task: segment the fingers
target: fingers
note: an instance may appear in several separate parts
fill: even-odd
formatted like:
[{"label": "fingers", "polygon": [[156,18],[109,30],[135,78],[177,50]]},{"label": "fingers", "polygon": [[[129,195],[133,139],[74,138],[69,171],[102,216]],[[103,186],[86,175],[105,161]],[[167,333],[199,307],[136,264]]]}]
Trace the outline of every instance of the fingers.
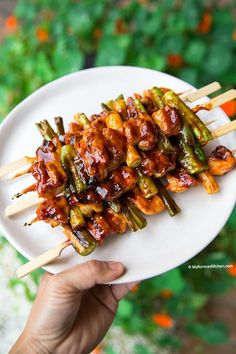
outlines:
[{"label": "fingers", "polygon": [[111,291],[112,291],[113,295],[117,301],[119,301],[124,297],[125,297],[130,290],[138,283],[132,282],[134,283],[119,284],[115,284],[110,287]]},{"label": "fingers", "polygon": [[94,285],[113,281],[119,277],[124,273],[125,269],[122,263],[118,262],[105,262],[92,260],[79,265],[72,268],[71,269],[53,276],[52,281],[53,279],[54,284],[72,290],[81,290],[81,291],[92,288]]}]

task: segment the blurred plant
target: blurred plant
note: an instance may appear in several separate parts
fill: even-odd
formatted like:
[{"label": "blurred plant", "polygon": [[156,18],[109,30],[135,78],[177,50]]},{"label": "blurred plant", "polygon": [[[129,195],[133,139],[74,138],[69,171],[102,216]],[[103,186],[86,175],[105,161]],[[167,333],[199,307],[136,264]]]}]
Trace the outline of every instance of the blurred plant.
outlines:
[{"label": "blurred plant", "polygon": [[[217,79],[226,89],[236,85],[236,63],[234,59],[236,50],[236,21],[233,0],[217,5],[217,1],[171,0],[160,1],[148,0],[122,0],[118,1],[100,0],[59,0],[56,5],[54,0],[19,0],[14,14],[8,17],[5,24],[8,35],[1,47],[0,56],[0,119],[26,96],[42,85],[60,76],[89,66],[116,65],[132,65],[146,67],[170,73],[198,87]],[[234,211],[226,227],[214,242],[192,260],[194,264],[234,264],[234,267],[227,270],[219,269],[189,270],[187,264],[134,287],[128,298],[121,302],[115,323],[131,334],[142,332],[152,343],[166,346],[181,347],[181,342],[177,335],[179,329],[185,330],[211,344],[227,343],[228,338],[227,329],[224,324],[211,322],[206,314],[202,315],[202,310],[212,294],[224,292],[236,285],[236,211]],[[236,116],[236,102],[232,101],[222,107],[231,118]],[[152,353],[149,349],[140,346],[135,349],[135,353]],[[37,284],[41,272],[33,276]],[[9,285],[14,286],[17,280],[11,280]],[[109,347],[106,353],[114,353],[113,349]],[[34,294],[27,294],[30,299],[34,299]]]}]

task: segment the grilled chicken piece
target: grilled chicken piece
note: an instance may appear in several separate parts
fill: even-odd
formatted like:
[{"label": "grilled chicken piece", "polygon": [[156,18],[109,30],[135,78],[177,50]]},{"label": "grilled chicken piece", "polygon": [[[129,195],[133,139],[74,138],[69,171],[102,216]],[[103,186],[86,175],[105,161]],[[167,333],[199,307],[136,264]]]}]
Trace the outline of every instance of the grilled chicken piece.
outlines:
[{"label": "grilled chicken piece", "polygon": [[69,125],[68,130],[64,136],[64,137],[65,144],[76,145],[74,146],[78,145],[79,142],[81,138],[81,133],[83,129],[80,125],[75,122],[70,122]]},{"label": "grilled chicken piece", "polygon": [[102,244],[105,239],[111,234],[111,230],[110,226],[105,218],[101,213],[97,213],[88,221],[87,226],[90,232],[95,239],[101,244]]},{"label": "grilled chicken piece", "polygon": [[144,197],[142,192],[141,191],[137,186],[131,193],[129,197],[129,201],[130,199],[136,206],[140,211],[147,215],[152,215],[160,213],[165,209],[165,206],[163,200],[157,195],[154,196],[148,199]]},{"label": "grilled chicken piece", "polygon": [[180,131],[181,125],[181,120],[179,116],[177,111],[173,108],[171,108],[168,106],[164,107],[166,108],[162,108],[156,111],[152,114],[152,117],[155,122],[166,136],[169,136],[178,135]]},{"label": "grilled chicken piece", "polygon": [[125,139],[119,132],[108,128],[96,129],[92,127],[83,131],[81,140],[77,149],[80,156],[83,162],[85,170],[91,178],[96,178],[98,182],[106,178],[109,172],[113,169],[119,166],[125,159],[126,148]]},{"label": "grilled chicken piece", "polygon": [[93,216],[89,221],[87,225],[89,230],[92,235],[100,244],[101,245],[108,236],[115,233],[122,234],[126,231],[127,225],[126,220],[123,214],[121,213],[115,213],[111,208],[107,208],[103,213],[98,213]]},{"label": "grilled chicken piece", "polygon": [[67,201],[65,197],[53,197],[55,198],[48,199],[46,200],[38,206],[37,211],[36,209],[37,218],[33,220],[33,222],[40,221],[38,220],[43,220],[46,222],[50,223],[52,227],[55,227],[61,224],[68,224],[69,208]]},{"label": "grilled chicken piece", "polygon": [[55,146],[52,142],[48,142],[44,141],[42,145],[38,148],[36,153],[37,161],[30,167],[30,171],[35,179],[37,180],[37,189],[39,196],[46,197],[46,195],[54,195],[58,190],[63,188],[67,180],[67,176],[64,170],[61,165]]},{"label": "grilled chicken piece", "polygon": [[167,172],[172,170],[175,169],[176,165],[176,155],[175,153],[171,154],[167,154],[169,155],[163,153],[157,149],[152,149],[151,151],[145,152],[141,152],[141,156],[142,160],[140,168],[146,174],[150,176],[154,175],[155,176],[159,178],[160,177],[164,176]]},{"label": "grilled chicken piece", "polygon": [[96,191],[100,196],[103,200],[110,201],[114,200],[120,197],[121,195],[130,190],[135,186],[138,180],[138,176],[136,171],[132,168],[127,166],[123,166],[113,171],[111,175],[107,181],[103,182],[98,186],[97,185]]},{"label": "grilled chicken piece", "polygon": [[168,183],[165,187],[172,192],[176,192],[178,193],[183,192],[189,189],[190,187],[195,186],[199,184],[198,180],[187,172],[183,167],[177,167],[173,172],[169,173],[166,174],[166,178]]},{"label": "grilled chicken piece", "polygon": [[208,165],[210,173],[214,175],[222,175],[230,171],[234,168],[236,161],[231,151],[229,150],[225,147],[221,145],[220,145],[213,151],[208,159]]},{"label": "grilled chicken piece", "polygon": [[125,232],[127,228],[127,223],[125,218],[123,214],[114,212],[115,211],[110,208],[107,208],[104,212],[103,214],[107,221],[110,226],[112,233],[116,233],[121,234],[125,233]]},{"label": "grilled chicken piece", "polygon": [[69,205],[74,206],[79,206],[81,211],[83,215],[87,217],[91,217],[94,213],[99,213],[103,211],[103,204],[100,197],[93,191],[92,190],[88,190],[83,192],[79,194],[74,194],[70,196],[69,201]]}]

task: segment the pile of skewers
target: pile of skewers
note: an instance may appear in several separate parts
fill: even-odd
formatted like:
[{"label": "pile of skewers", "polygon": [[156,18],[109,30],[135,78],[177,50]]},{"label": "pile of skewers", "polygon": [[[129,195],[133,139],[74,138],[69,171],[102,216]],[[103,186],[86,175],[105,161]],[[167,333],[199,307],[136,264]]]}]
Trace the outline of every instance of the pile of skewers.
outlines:
[{"label": "pile of skewers", "polygon": [[[145,215],[158,214],[165,210],[173,217],[181,211],[169,192],[177,193],[185,191],[194,186],[202,185],[209,195],[219,191],[219,186],[214,176],[224,175],[235,167],[235,159],[232,152],[223,146],[219,146],[207,157],[202,147],[212,140],[236,129],[235,121],[211,132],[196,114],[201,109],[209,110],[235,97],[235,90],[231,90],[203,104],[191,109],[184,102],[193,101],[220,88],[219,83],[214,83],[192,93],[177,94],[169,89],[154,87],[139,94],[135,94],[126,100],[122,95],[115,99],[102,104],[102,111],[88,118],[84,113],[77,113],[66,132],[62,117],[55,117],[56,132],[46,119],[36,124],[43,138],[42,145],[37,149],[35,158],[26,157],[9,165],[0,168],[0,177],[26,164],[31,164],[22,172],[18,173],[15,177],[30,173],[37,182],[16,194],[16,199],[29,192],[37,192],[31,198],[7,207],[6,214],[10,216],[28,207],[38,204],[35,218],[25,225],[29,225],[42,220],[54,227],[60,226],[69,240],[58,247],[55,255],[59,255],[63,248],[71,244],[81,256],[88,255],[111,234],[122,234],[128,229],[136,231],[146,226]],[[48,263],[49,259],[43,256],[37,266]],[[19,276],[25,275],[26,270]],[[27,268],[27,273],[32,269]]]}]

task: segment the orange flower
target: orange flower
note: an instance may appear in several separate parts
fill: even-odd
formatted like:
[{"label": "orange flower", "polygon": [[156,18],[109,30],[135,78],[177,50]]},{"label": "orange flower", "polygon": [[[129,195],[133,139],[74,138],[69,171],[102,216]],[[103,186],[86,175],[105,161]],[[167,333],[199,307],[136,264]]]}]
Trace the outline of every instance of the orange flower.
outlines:
[{"label": "orange flower", "polygon": [[139,289],[140,285],[138,284],[134,284],[134,285],[131,289],[130,291],[134,293],[136,293]]},{"label": "orange flower", "polygon": [[39,42],[44,43],[49,41],[49,34],[47,30],[40,27],[38,28],[37,28],[36,32],[36,36]]},{"label": "orange flower", "polygon": [[93,354],[102,354],[102,348],[99,346],[98,346],[90,353]]},{"label": "orange flower", "polygon": [[231,268],[227,268],[227,271],[230,276],[235,277],[236,277],[236,263],[233,263],[233,266]]},{"label": "orange flower", "polygon": [[169,289],[164,289],[160,292],[160,296],[164,298],[164,299],[168,299],[172,297],[173,296],[173,292]]},{"label": "orange flower", "polygon": [[126,23],[125,22],[122,18],[118,18],[115,23],[115,32],[119,34],[126,33],[127,31]]},{"label": "orange flower", "polygon": [[178,54],[169,54],[167,58],[167,59],[169,66],[170,66],[174,68],[179,68],[184,64],[182,56]]},{"label": "orange flower", "polygon": [[161,327],[166,328],[172,328],[174,324],[174,322],[173,318],[169,315],[164,313],[157,313],[152,316],[152,318],[153,322]]},{"label": "orange flower", "polygon": [[207,33],[211,30],[212,24],[212,15],[209,13],[204,13],[202,18],[199,24],[198,23],[197,32],[203,33]]},{"label": "orange flower", "polygon": [[101,38],[102,34],[102,30],[101,29],[97,27],[97,28],[94,29],[93,33],[93,37],[95,40],[99,40]]},{"label": "orange flower", "polygon": [[236,28],[235,28],[232,34],[232,38],[235,42],[236,40]]},{"label": "orange flower", "polygon": [[18,25],[18,21],[16,17],[17,16],[11,15],[9,16],[8,16],[5,23],[6,27],[6,29],[10,32],[15,31],[17,29]]},{"label": "orange flower", "polygon": [[236,102],[235,100],[231,100],[231,101],[225,103],[221,105],[221,107],[224,111],[229,117],[233,117],[236,113]]}]

